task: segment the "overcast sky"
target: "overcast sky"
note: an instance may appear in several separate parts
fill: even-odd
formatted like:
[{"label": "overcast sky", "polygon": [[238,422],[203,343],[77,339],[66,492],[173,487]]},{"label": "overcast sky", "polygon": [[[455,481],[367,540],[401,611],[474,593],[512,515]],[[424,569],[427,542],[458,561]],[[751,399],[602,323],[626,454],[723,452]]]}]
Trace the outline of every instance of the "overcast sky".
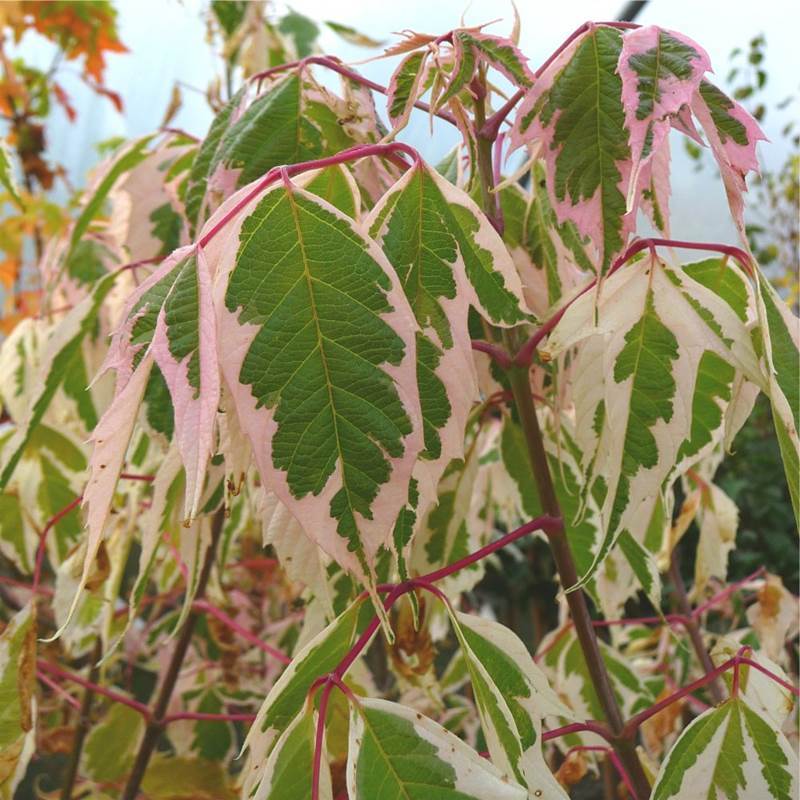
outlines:
[{"label": "overcast sky", "polygon": [[[71,92],[79,113],[78,121],[71,125],[59,111],[55,111],[50,144],[53,159],[64,164],[79,185],[86,170],[96,160],[92,144],[113,135],[134,136],[150,132],[159,125],[176,79],[203,90],[220,67],[205,42],[204,0],[117,0],[120,34],[132,53],[108,56],[107,84],[122,94],[126,107],[124,116],[116,113],[109,103],[75,85]],[[800,28],[800,3],[787,0],[761,0],[757,2],[722,0],[651,0],[636,21],[657,24],[683,32],[706,48],[723,86],[730,52],[736,46],[745,47],[752,36],[763,31],[767,39],[768,98],[774,103],[797,91],[800,73],[797,35]],[[292,0],[292,8],[317,20],[330,19],[356,28],[378,39],[391,39],[392,32],[409,29],[438,34],[458,25],[463,13],[468,25],[504,18],[489,29],[500,34],[511,29],[511,4],[500,0],[472,0],[470,4],[456,0]],[[694,238],[732,238],[722,187],[710,180],[710,170],[695,174],[679,145],[674,147],[673,230],[675,236]],[[522,22],[521,46],[535,67],[576,27],[588,19],[615,19],[623,3],[616,0],[558,0],[552,3],[517,0]],[[432,159],[448,150],[455,139],[443,123],[434,142],[429,140],[426,115],[420,113],[403,137]],[[197,135],[204,135],[211,115],[202,94],[184,90],[184,105],[173,123]],[[324,30],[320,44],[346,61],[362,59],[371,53],[344,44],[334,33]],[[396,60],[373,62],[359,68],[375,80],[385,84]],[[779,145],[763,145],[761,157],[776,165],[782,160]],[[775,141],[786,118],[767,119],[767,134]],[[26,48],[26,55],[47,64],[48,53],[42,48]],[[785,114],[799,114],[796,106]]]}]

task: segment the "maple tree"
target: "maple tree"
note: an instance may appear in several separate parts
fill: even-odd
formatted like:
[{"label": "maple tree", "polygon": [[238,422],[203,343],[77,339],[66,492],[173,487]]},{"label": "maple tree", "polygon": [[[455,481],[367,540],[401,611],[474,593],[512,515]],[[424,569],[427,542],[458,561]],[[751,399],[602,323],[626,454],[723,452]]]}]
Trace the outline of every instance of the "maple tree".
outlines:
[{"label": "maple tree", "polygon": [[[534,70],[511,35],[462,26],[437,37],[409,32],[383,54],[399,60],[388,88],[314,48],[317,26],[296,14],[269,28],[258,4],[230,3],[214,11],[230,62],[211,99],[225,98],[203,140],[169,128],[123,144],[97,169],[67,230],[49,242],[40,264],[44,313],[18,322],[0,350],[0,395],[10,420],[0,432],[0,585],[12,614],[0,635],[0,794],[11,798],[46,747],[69,755],[65,772],[47,790],[62,796],[343,800],[383,798],[565,798],[577,783],[595,783],[635,798],[787,798],[797,795],[797,598],[764,569],[728,585],[726,560],[735,543],[738,510],[713,477],[761,393],[769,400],[794,509],[798,515],[799,322],[764,276],[747,242],[743,193],[763,134],[753,116],[706,77],[712,67],[703,47],[679,32],[618,22],[585,23]],[[546,541],[554,567],[559,623],[532,652],[518,634],[475,607],[473,591],[492,563],[532,536]],[[674,241],[670,232],[670,140],[674,132],[710,148],[741,240],[735,243]],[[462,142],[439,165],[428,164],[401,136],[412,112],[458,128]],[[675,552],[693,520],[700,530],[691,588],[685,587]],[[234,92],[237,57],[264,59]],[[649,615],[625,614],[633,599],[653,609]],[[635,236],[642,214],[658,235]],[[321,81],[322,73],[341,77],[338,93]],[[385,94],[387,127],[375,101]]]}]

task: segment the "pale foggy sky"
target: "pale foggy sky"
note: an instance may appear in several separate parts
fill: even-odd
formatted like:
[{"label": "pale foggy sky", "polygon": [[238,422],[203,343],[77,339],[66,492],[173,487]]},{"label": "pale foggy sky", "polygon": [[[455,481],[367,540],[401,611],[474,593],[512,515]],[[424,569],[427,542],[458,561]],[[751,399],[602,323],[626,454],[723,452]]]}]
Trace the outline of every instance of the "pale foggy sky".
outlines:
[{"label": "pale foggy sky", "polygon": [[[54,111],[49,150],[55,160],[65,164],[78,186],[96,158],[92,144],[114,135],[135,136],[151,132],[159,125],[176,79],[203,90],[219,68],[205,43],[204,0],[117,0],[121,38],[132,51],[130,55],[108,55],[107,85],[121,93],[126,105],[124,117],[116,113],[108,102],[93,95],[67,76],[63,82],[78,108],[78,121],[71,125],[60,110]],[[800,59],[797,36],[800,25],[800,3],[784,0],[761,0],[755,3],[732,0],[651,0],[636,21],[645,24],[654,23],[686,33],[706,48],[723,87],[730,51],[737,46],[745,48],[750,38],[763,31],[767,39],[768,102],[772,104],[797,91],[800,80]],[[488,30],[502,34],[511,28],[511,3],[500,0],[397,0],[292,0],[292,8],[316,20],[330,19],[356,28],[378,39],[391,39],[391,32],[409,29],[438,34],[458,25],[463,12],[468,25],[503,18]],[[680,238],[734,240],[734,232],[728,220],[724,192],[710,168],[695,173],[678,140],[673,148],[673,235]],[[553,2],[517,0],[521,21],[521,46],[535,68],[576,27],[588,19],[601,20],[614,19],[624,4],[621,0],[557,0]],[[402,137],[432,160],[445,153],[455,141],[455,133],[445,124],[437,125],[435,141],[429,140],[427,116],[419,113]],[[184,89],[184,105],[173,124],[202,137],[211,118],[203,95]],[[346,61],[360,60],[373,53],[344,44],[336,35],[324,28],[320,44]],[[385,84],[397,59],[365,64],[359,68],[372,79]],[[779,130],[790,114],[798,115],[797,105],[780,116],[768,113],[766,131],[773,141],[780,142]],[[762,144],[761,159],[776,166],[783,160],[779,145]],[[49,53],[45,47],[25,47],[25,56],[48,65]]]}]

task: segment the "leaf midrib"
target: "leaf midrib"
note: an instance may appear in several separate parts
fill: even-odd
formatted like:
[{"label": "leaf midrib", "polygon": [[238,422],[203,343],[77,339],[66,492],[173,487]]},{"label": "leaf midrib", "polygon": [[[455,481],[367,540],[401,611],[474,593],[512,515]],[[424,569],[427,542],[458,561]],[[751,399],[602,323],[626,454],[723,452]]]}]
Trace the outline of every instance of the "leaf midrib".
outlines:
[{"label": "leaf midrib", "polygon": [[297,236],[297,244],[302,259],[303,271],[307,286],[310,303],[310,309],[317,336],[317,346],[320,352],[331,413],[333,429],[340,468],[342,486],[347,496],[348,506],[354,515],[356,510],[352,500],[352,494],[347,482],[344,455],[339,431],[338,420],[333,394],[333,390],[328,363],[323,344],[324,337],[320,328],[311,274],[298,214],[298,210],[291,186],[286,186],[286,193]]}]

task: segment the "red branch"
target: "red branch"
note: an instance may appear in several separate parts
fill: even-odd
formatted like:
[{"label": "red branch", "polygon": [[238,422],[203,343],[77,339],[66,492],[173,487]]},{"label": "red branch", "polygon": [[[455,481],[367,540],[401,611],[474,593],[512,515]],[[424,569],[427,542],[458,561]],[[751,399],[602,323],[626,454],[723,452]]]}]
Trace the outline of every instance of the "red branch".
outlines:
[{"label": "red branch", "polygon": [[207,600],[202,599],[194,601],[193,606],[196,609],[209,614],[213,616],[244,639],[283,664],[288,665],[291,660],[286,654],[270,645],[248,630]]},{"label": "red branch", "polygon": [[755,668],[796,696],[800,698],[800,690],[787,682],[767,668],[753,660],[745,656],[737,654],[710,672],[687,685],[677,690],[672,694],[630,718],[625,724],[622,736],[632,736],[641,724],[670,705],[706,685],[730,669],[737,669],[742,664]]},{"label": "red branch", "polygon": [[[370,80],[357,72],[346,67],[334,57],[328,56],[309,56],[300,60],[279,65],[253,75],[249,80],[259,82],[273,75],[293,69],[301,70],[308,65],[317,65],[325,67],[351,80],[383,95],[388,95],[387,87]],[[457,125],[456,121],[452,115],[443,111],[434,111],[434,115],[453,125]],[[418,109],[431,113],[432,109],[427,103],[417,100],[412,104]]]},{"label": "red branch", "polygon": [[590,721],[573,723],[543,733],[542,738],[546,741],[575,733],[587,732],[594,733],[609,742],[612,740],[611,734],[607,727],[602,723]]},{"label": "red branch", "polygon": [[412,157],[416,163],[422,163],[418,152],[408,145],[398,142],[391,142],[384,144],[358,145],[343,151],[335,155],[301,163],[275,167],[269,170],[241,200],[236,203],[197,243],[200,248],[204,247],[246,206],[280,177],[291,177],[309,171],[337,165],[367,157],[387,157],[401,153]]},{"label": "red branch", "polygon": [[573,31],[562,43],[545,61],[534,73],[535,77],[539,78],[547,69],[573,41],[593,27],[602,26],[607,27],[611,27],[624,30],[629,29],[636,29],[641,26],[636,23],[620,21],[615,21],[597,22],[587,21]]},{"label": "red branch", "polygon": [[113,701],[128,706],[142,715],[145,719],[149,719],[151,714],[150,710],[146,705],[115,691],[94,683],[76,674],[62,669],[56,665],[42,659],[38,659],[36,665],[38,670],[51,673],[63,680],[75,683],[98,694],[102,695]]},{"label": "red branch", "polygon": [[[534,71],[534,78],[539,79],[549,67],[574,40],[595,26],[602,26],[620,29],[635,29],[641,26],[635,23],[615,21],[593,23],[585,22],[569,35],[555,51]],[[525,94],[525,90],[519,89],[495,112],[486,120],[479,132],[479,137],[493,141],[497,138],[500,126],[505,120],[509,114]]]},{"label": "red branch", "polygon": [[[414,579],[395,585],[387,584],[377,587],[378,592],[389,593],[383,603],[385,612],[389,610],[400,596],[413,590],[418,586],[442,596],[438,589],[430,584],[465,568],[495,552],[510,543],[536,530],[549,531],[562,528],[562,520],[548,516],[537,518],[469,555],[445,567]],[[321,764],[326,715],[331,692],[335,686],[343,690],[344,685],[342,680],[345,673],[365,648],[380,626],[380,617],[376,614],[335,669],[327,675],[321,676],[309,688],[309,697],[322,686],[316,734],[312,778],[312,800],[319,800]],[[348,698],[353,699],[351,693]]]},{"label": "red branch", "polygon": [[693,610],[692,615],[693,618],[698,618],[712,607],[726,600],[739,589],[749,583],[756,579],[766,572],[766,568],[762,566],[750,575],[745,578],[730,585]]},{"label": "red branch", "polygon": [[46,545],[47,537],[51,529],[62,519],[66,516],[79,505],[82,499],[82,495],[79,495],[50,519],[41,532],[37,549],[33,578],[32,590],[34,594],[38,594]]},{"label": "red branch", "polygon": [[52,691],[61,697],[71,706],[80,712],[82,705],[80,701],[69,693],[61,686],[38,668],[36,674],[39,681],[50,688]]},{"label": "red branch", "polygon": [[476,351],[486,353],[504,369],[509,369],[513,364],[511,356],[502,348],[485,341],[479,340],[472,340],[471,344],[471,348]]},{"label": "red branch", "polygon": [[325,724],[330,696],[334,687],[334,683],[328,680],[323,687],[320,700],[315,738],[312,772],[312,800],[319,800],[321,769],[324,744]]}]

